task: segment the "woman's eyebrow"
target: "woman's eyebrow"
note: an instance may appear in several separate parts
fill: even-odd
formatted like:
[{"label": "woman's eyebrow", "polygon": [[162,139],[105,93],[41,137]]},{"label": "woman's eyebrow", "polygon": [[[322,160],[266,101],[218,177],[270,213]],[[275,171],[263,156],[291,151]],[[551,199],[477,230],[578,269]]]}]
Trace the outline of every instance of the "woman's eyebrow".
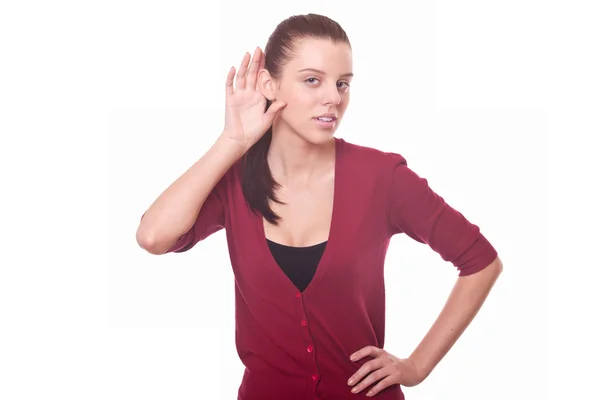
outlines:
[{"label": "woman's eyebrow", "polygon": [[[297,72],[302,72],[309,71],[319,73],[323,75],[325,75],[325,72],[317,69],[311,68],[305,68],[300,70]],[[352,77],[354,76],[353,73],[346,73],[342,75],[340,76],[342,77]]]}]

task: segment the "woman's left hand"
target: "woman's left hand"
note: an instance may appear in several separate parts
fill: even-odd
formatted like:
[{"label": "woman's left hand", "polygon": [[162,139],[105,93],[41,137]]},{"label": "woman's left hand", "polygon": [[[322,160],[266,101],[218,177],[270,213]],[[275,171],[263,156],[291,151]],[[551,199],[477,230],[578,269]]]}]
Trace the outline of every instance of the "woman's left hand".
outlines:
[{"label": "woman's left hand", "polygon": [[361,366],[358,371],[349,378],[348,385],[353,386],[352,393],[358,393],[374,383],[378,382],[367,394],[367,396],[373,396],[388,387],[397,384],[408,387],[415,386],[422,382],[425,378],[419,371],[414,362],[409,358],[401,359],[393,355],[382,349],[372,346],[366,346],[350,356],[351,361],[357,361],[367,356],[374,358]]}]

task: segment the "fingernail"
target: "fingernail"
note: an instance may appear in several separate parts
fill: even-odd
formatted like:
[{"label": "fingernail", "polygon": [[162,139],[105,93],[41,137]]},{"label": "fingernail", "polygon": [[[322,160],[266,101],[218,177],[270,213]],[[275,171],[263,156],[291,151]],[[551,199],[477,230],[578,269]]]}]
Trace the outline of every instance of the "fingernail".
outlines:
[{"label": "fingernail", "polygon": [[348,382],[348,385],[352,385],[354,382],[353,378],[352,380],[351,378]]},{"label": "fingernail", "polygon": [[371,391],[369,391],[366,395],[370,397],[371,396],[373,395],[373,392]]}]

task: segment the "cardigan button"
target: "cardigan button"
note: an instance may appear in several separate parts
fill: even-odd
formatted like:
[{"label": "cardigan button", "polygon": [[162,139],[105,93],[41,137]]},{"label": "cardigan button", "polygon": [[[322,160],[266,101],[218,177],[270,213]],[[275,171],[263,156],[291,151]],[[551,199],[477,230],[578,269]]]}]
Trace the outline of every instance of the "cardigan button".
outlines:
[{"label": "cardigan button", "polygon": [[306,348],[307,352],[312,353],[314,348],[312,347],[314,346],[310,345]]},{"label": "cardigan button", "polygon": [[299,292],[296,293],[296,298],[300,298],[301,297],[301,293]]},{"label": "cardigan button", "polygon": [[306,320],[302,320],[301,323],[302,326],[305,327],[307,326],[307,322]]},{"label": "cardigan button", "polygon": [[319,378],[319,375],[315,374],[312,375],[312,379],[315,383]]}]

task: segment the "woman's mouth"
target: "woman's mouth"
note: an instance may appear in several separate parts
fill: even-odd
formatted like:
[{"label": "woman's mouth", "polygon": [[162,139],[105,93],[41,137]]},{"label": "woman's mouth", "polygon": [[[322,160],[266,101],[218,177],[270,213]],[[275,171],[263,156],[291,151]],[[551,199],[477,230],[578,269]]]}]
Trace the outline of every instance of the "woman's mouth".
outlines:
[{"label": "woman's mouth", "polygon": [[321,127],[324,128],[329,129],[333,128],[336,124],[337,118],[332,116],[330,117],[326,116],[322,116],[320,117],[316,117],[312,119]]}]

